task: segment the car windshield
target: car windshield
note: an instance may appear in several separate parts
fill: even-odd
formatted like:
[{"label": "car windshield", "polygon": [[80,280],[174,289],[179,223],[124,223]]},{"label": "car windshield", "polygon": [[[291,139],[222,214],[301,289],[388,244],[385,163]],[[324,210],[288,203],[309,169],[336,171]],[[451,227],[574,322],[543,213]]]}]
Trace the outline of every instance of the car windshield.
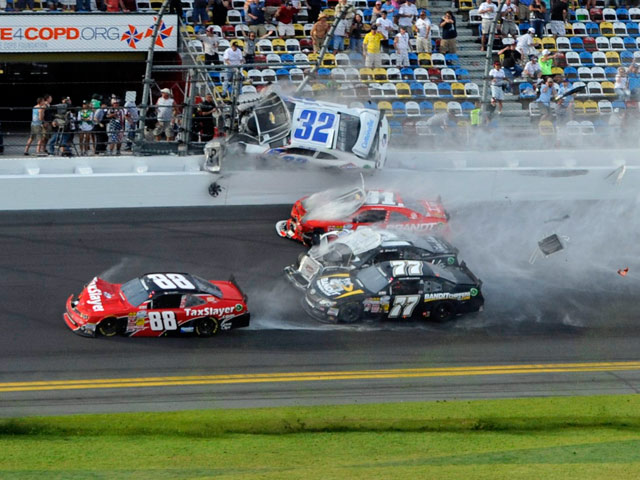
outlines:
[{"label": "car windshield", "polygon": [[366,290],[373,293],[378,292],[385,288],[390,282],[389,278],[385,274],[378,266],[371,266],[360,271],[356,276],[357,280],[361,283]]},{"label": "car windshield", "polygon": [[197,287],[198,291],[213,295],[219,298],[223,297],[221,290],[216,286],[206,280],[194,275],[191,275],[191,279],[193,280]]},{"label": "car windshield", "polygon": [[336,149],[351,153],[360,133],[361,121],[360,117],[350,114],[340,113],[340,122],[337,136]]},{"label": "car windshield", "polygon": [[332,189],[317,193],[310,196],[302,202],[304,207],[307,212],[306,219],[339,219],[345,217],[358,210],[364,203],[366,196],[361,188],[352,188],[347,191],[343,189]]},{"label": "car windshield", "polygon": [[121,291],[125,298],[127,302],[133,306],[138,306],[149,298],[149,293],[147,289],[142,282],[140,278],[136,278],[127,282],[121,286]]}]

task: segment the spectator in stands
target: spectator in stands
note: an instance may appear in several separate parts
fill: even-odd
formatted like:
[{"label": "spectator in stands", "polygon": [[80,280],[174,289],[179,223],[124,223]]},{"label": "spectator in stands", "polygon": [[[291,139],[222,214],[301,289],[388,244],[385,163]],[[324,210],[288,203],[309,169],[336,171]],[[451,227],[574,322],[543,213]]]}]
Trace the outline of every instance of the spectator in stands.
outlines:
[{"label": "spectator in stands", "polygon": [[18,0],[17,4],[17,9],[19,10],[23,10],[27,9],[28,10],[33,10],[35,6],[34,4],[34,0]]},{"label": "spectator in stands", "polygon": [[523,70],[520,65],[521,55],[516,49],[514,40],[508,38],[511,42],[501,50],[498,52],[498,56],[502,55],[503,59],[502,63],[506,77],[511,80],[520,76]]},{"label": "spectator in stands", "polygon": [[[556,117],[558,125],[563,125],[573,119],[574,111],[574,100],[573,95],[568,95],[557,100]],[[564,78],[558,88],[557,96],[560,97],[569,91],[572,87],[568,79]]]},{"label": "spectator in stands", "polygon": [[51,123],[51,129],[52,127],[51,135],[46,146],[47,152],[51,155],[57,154],[56,148],[61,146],[62,136],[63,136],[67,110],[71,102],[70,97],[63,97],[61,103],[56,105],[51,108],[54,112],[54,117]]},{"label": "spectator in stands", "polygon": [[410,65],[409,58],[409,36],[407,32],[407,27],[401,26],[399,31],[396,35],[394,39],[394,46],[395,50],[399,57],[397,61],[397,66],[402,67],[407,67]]},{"label": "spectator in stands", "polygon": [[618,97],[618,100],[625,102],[630,99],[629,78],[625,67],[619,67],[615,79],[614,90]]},{"label": "spectator in stands", "polygon": [[531,23],[536,35],[541,39],[544,34],[545,26],[546,4],[541,0],[532,0],[530,7],[529,5]]},{"label": "spectator in stands", "polygon": [[140,118],[140,113],[137,107],[134,100],[129,100],[124,103],[125,115],[125,127],[126,141],[125,150],[132,150],[135,139],[136,132],[138,123]]},{"label": "spectator in stands", "polygon": [[457,126],[457,124],[454,111],[449,110],[445,113],[443,112],[434,115],[427,120],[426,124],[430,129],[433,134],[438,135],[444,134],[451,131]]},{"label": "spectator in stands", "polygon": [[551,32],[555,38],[566,35],[565,24],[568,20],[568,13],[569,7],[567,2],[563,0],[556,0],[551,9],[551,15],[550,28]]},{"label": "spectator in stands", "polygon": [[209,26],[206,30],[205,35],[198,35],[197,38],[202,42],[203,46],[204,53],[205,59],[205,64],[211,65],[219,63],[218,52],[219,41],[217,36],[215,35],[215,31],[213,26]]},{"label": "spectator in stands", "polygon": [[545,83],[541,86],[539,96],[536,101],[539,105],[542,115],[540,119],[542,121],[547,120],[551,120],[552,115],[551,102],[552,98],[555,97],[556,89],[552,78],[548,78]]},{"label": "spectator in stands", "polygon": [[358,52],[362,52],[363,17],[359,14],[355,14],[351,24],[349,35],[349,46],[351,51]]},{"label": "spectator in stands", "polygon": [[107,12],[128,12],[124,3],[123,0],[106,0],[106,8]]},{"label": "spectator in stands", "polygon": [[632,63],[628,68],[627,74],[630,79],[635,79],[640,78],[640,67],[637,63]]},{"label": "spectator in stands", "polygon": [[328,32],[330,28],[330,26],[327,20],[327,16],[323,13],[321,13],[318,18],[318,20],[313,26],[310,33],[313,44],[313,49],[314,53],[319,53],[321,50],[326,38]]},{"label": "spectator in stands", "polygon": [[538,63],[536,55],[531,55],[528,62],[526,63],[522,73],[526,80],[530,81],[535,85],[537,81],[541,78],[541,72],[540,67]]},{"label": "spectator in stands", "polygon": [[83,11],[87,12],[91,11],[91,1],[89,0],[76,0],[76,11]]},{"label": "spectator in stands", "polygon": [[440,53],[446,54],[447,53],[456,53],[457,49],[456,40],[457,36],[456,21],[452,11],[447,11],[441,20],[440,24],[441,34]]},{"label": "spectator in stands", "polygon": [[36,140],[36,153],[39,154],[44,153],[44,115],[46,107],[46,103],[43,97],[38,97],[36,103],[32,109],[31,114],[31,124],[30,135],[27,141],[24,153],[24,155],[29,155],[29,149],[33,141]]},{"label": "spectator in stands", "polygon": [[157,117],[157,123],[154,130],[154,134],[156,141],[160,141],[163,133],[164,133],[167,141],[172,141],[174,138],[174,131],[173,127],[174,117],[177,112],[175,103],[173,98],[171,98],[171,91],[168,87],[161,90],[161,97],[159,97],[156,103]]},{"label": "spectator in stands", "polygon": [[182,18],[182,4],[181,0],[169,0],[169,13],[172,14],[177,14],[177,18]]},{"label": "spectator in stands", "polygon": [[105,117],[108,121],[107,127],[108,141],[108,151],[113,154],[115,149],[115,155],[120,155],[124,129],[125,129],[125,114],[124,109],[120,107],[120,102],[118,98],[116,98],[112,105],[108,110]]},{"label": "spectator in stands", "polygon": [[388,40],[390,35],[395,29],[395,25],[392,21],[388,19],[387,11],[383,11],[381,17],[377,19],[376,24],[378,28],[378,32],[381,33],[384,38],[382,46],[384,50],[388,49]]},{"label": "spectator in stands", "polygon": [[431,21],[427,16],[425,11],[422,11],[418,19],[415,24],[416,32],[416,49],[418,53],[431,53],[432,49],[431,34]]},{"label": "spectator in stands", "polygon": [[[90,108],[90,104],[87,100],[83,100],[81,108],[77,115],[77,119],[79,130],[79,142],[81,155],[86,155],[95,150],[95,143],[93,140],[93,131],[94,125],[93,121],[94,111]],[[92,143],[94,148],[92,150]]]},{"label": "spectator in stands", "polygon": [[59,6],[59,4],[58,0],[47,0],[46,3],[47,7],[50,11],[54,11],[58,10]]},{"label": "spectator in stands", "polygon": [[491,95],[497,106],[499,115],[502,113],[504,96],[504,91],[503,86],[505,85],[506,79],[505,71],[502,68],[500,61],[494,61],[494,67],[489,73],[491,80]]},{"label": "spectator in stands", "polygon": [[292,6],[292,2],[289,0],[277,10],[274,16],[278,21],[277,27],[279,36],[285,38],[293,38],[295,35],[293,23],[294,16],[298,14],[298,9]]},{"label": "spectator in stands", "polygon": [[272,23],[274,17],[276,13],[283,4],[283,0],[265,0],[264,5],[264,19],[266,23]]},{"label": "spectator in stands", "polygon": [[209,16],[207,10],[208,0],[194,0],[193,2],[192,19],[194,26],[201,25],[204,27],[209,21]]},{"label": "spectator in stands", "polygon": [[526,22],[528,21],[530,17],[530,13],[529,8],[531,4],[532,0],[518,0],[518,18],[520,22]]},{"label": "spectator in stands", "polygon": [[312,24],[316,22],[319,17],[320,12],[323,6],[323,0],[306,0],[309,7],[308,14],[308,22]]},{"label": "spectator in stands", "polygon": [[550,51],[546,49],[542,51],[542,55],[538,58],[538,62],[543,79],[549,78],[549,77],[553,76],[552,70],[554,65],[555,55],[550,52]]},{"label": "spectator in stands", "polygon": [[[227,23],[227,14],[230,7],[230,0],[211,0],[209,6],[210,4],[211,15],[211,19],[214,25],[223,26]],[[263,24],[264,22],[264,15],[263,18]],[[246,22],[250,25],[248,21]]]},{"label": "spectator in stands", "polygon": [[481,28],[481,51],[486,51],[486,46],[487,38],[497,13],[497,6],[491,2],[493,0],[486,0],[479,6],[478,13],[482,17]]},{"label": "spectator in stands", "polygon": [[371,21],[370,21],[372,25],[376,23],[377,19],[381,17],[382,15],[382,1],[378,0],[375,4],[373,8],[372,7]]},{"label": "spectator in stands", "polygon": [[334,20],[335,28],[333,32],[333,54],[340,52],[344,50],[344,40],[349,28],[352,20],[342,19],[336,14],[336,19]]},{"label": "spectator in stands", "polygon": [[391,13],[392,17],[395,13],[397,8],[393,5],[392,0],[385,0],[385,1],[382,6],[382,10],[387,12],[388,14]]},{"label": "spectator in stands", "polygon": [[535,32],[535,28],[529,28],[526,33],[517,38],[517,42],[516,49],[521,53],[522,57],[528,58],[532,55],[537,55],[536,49],[534,45],[533,39]]},{"label": "spectator in stands", "polygon": [[506,36],[510,35],[515,38],[519,35],[519,31],[518,27],[515,22],[515,19],[517,15],[517,8],[515,4],[510,0],[506,0],[506,1],[502,8],[501,13],[501,32],[502,36]]},{"label": "spectator in stands", "polygon": [[[224,64],[231,67],[240,67],[244,62],[243,53],[238,47],[238,42],[232,41],[230,47],[225,50],[223,57]],[[236,72],[237,68],[228,68],[225,72],[223,85],[222,88],[225,93],[233,91]]]},{"label": "spectator in stands", "polygon": [[213,95],[211,93],[207,93],[204,101],[199,104],[196,114],[196,120],[199,124],[199,129],[201,133],[201,137],[200,141],[209,141],[215,136],[215,128],[217,127],[216,106],[213,99]]},{"label": "spectator in stands", "polygon": [[248,36],[245,37],[244,42],[243,52],[245,63],[250,64],[255,63],[255,54],[257,45],[257,41],[266,38],[275,31],[270,29],[268,32],[258,39],[256,38],[256,34],[252,31],[249,32]]},{"label": "spectator in stands", "polygon": [[397,22],[399,27],[404,27],[409,37],[412,37],[412,27],[416,20],[418,15],[418,11],[415,4],[415,0],[407,0],[400,5],[398,12],[398,18]]},{"label": "spectator in stands", "polygon": [[366,67],[375,68],[381,66],[381,44],[384,40],[384,36],[378,31],[378,27],[375,24],[371,26],[371,31],[365,35],[363,42],[363,55],[365,58],[365,63]]},{"label": "spectator in stands", "polygon": [[99,102],[99,106],[94,112],[93,120],[94,126],[93,131],[95,134],[95,154],[105,154],[108,140],[106,133],[106,121],[105,117],[107,112],[107,106],[105,102]]},{"label": "spectator in stands", "polygon": [[[347,22],[350,22],[353,18],[355,14],[355,8],[346,0],[339,0],[334,10],[335,12],[335,21],[342,16]],[[343,15],[343,12],[347,12]]]},{"label": "spectator in stands", "polygon": [[250,30],[255,33],[257,37],[261,37],[268,31],[265,27],[265,10],[260,4],[259,0],[251,0],[251,3],[245,7],[246,16],[247,20],[247,24]]},{"label": "spectator in stands", "polygon": [[44,124],[44,138],[45,146],[48,141],[52,133],[52,123],[55,117],[55,109],[52,105],[52,96],[49,94],[45,94],[43,97],[45,101]]},{"label": "spectator in stands", "polygon": [[[427,10],[428,8],[428,0],[416,0],[415,5],[416,3],[416,8],[419,10]],[[452,8],[456,8],[454,7],[452,6]]]}]

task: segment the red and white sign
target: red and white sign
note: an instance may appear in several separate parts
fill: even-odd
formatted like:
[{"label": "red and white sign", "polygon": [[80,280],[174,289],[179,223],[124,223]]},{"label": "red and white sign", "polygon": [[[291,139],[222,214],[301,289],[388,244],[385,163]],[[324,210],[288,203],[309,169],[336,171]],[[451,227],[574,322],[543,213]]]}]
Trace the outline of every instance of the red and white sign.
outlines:
[{"label": "red and white sign", "polygon": [[[96,13],[86,14],[55,14],[38,13],[34,14],[12,14],[0,15],[0,52],[13,53],[48,52],[145,52],[150,46],[154,27],[157,20],[157,15],[147,13],[141,14]],[[174,14],[163,16],[155,43],[156,51],[176,51],[178,30],[177,25],[177,18]]]}]

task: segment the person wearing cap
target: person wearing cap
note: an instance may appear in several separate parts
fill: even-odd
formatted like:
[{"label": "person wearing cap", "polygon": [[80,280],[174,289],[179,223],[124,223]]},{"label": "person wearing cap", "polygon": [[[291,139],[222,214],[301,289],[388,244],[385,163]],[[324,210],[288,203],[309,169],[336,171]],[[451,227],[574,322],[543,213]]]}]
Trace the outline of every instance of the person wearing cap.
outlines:
[{"label": "person wearing cap", "polygon": [[431,21],[427,16],[425,11],[421,11],[418,19],[415,24],[416,32],[416,49],[418,53],[431,53],[432,49],[431,34]]},{"label": "person wearing cap", "polygon": [[372,10],[370,23],[373,25],[377,20],[379,18],[382,16],[382,2],[379,0],[377,0]]},{"label": "person wearing cap", "polygon": [[536,34],[539,38],[543,37],[545,27],[546,9],[546,5],[544,1],[540,0],[533,0],[529,7],[530,13],[530,20]]},{"label": "person wearing cap", "polygon": [[[557,102],[556,115],[557,122],[559,125],[566,124],[568,121],[573,120],[574,112],[574,99],[573,95],[568,95],[562,98],[558,98]],[[569,91],[572,87],[568,79],[564,77],[557,91],[557,97],[561,97]]]},{"label": "person wearing cap", "polygon": [[167,141],[172,141],[175,137],[173,126],[174,117],[177,112],[174,100],[171,96],[171,91],[168,87],[161,90],[161,97],[156,101],[157,117],[157,123],[153,133],[155,137],[156,141],[160,141],[163,133],[164,133]]},{"label": "person wearing cap", "polygon": [[197,38],[202,42],[205,58],[205,64],[211,65],[219,63],[218,50],[219,41],[213,26],[208,26],[204,35],[198,35]]},{"label": "person wearing cap", "polygon": [[515,4],[510,0],[506,0],[502,8],[501,13],[501,33],[503,37],[510,35],[515,37],[519,35],[519,30],[516,24],[515,20],[517,13],[517,8]]},{"label": "person wearing cap", "polygon": [[503,87],[505,83],[506,79],[505,72],[499,60],[494,62],[494,67],[489,73],[491,80],[491,95],[497,105],[499,115],[502,113],[504,96],[504,92]]},{"label": "person wearing cap", "polygon": [[536,101],[539,105],[542,115],[540,119],[542,121],[546,120],[550,120],[552,115],[551,104],[552,99],[556,96],[557,89],[552,78],[547,78],[540,88],[540,93],[538,98]]},{"label": "person wearing cap", "polygon": [[517,38],[516,49],[519,51],[523,58],[529,58],[532,54],[537,56],[537,52],[534,43],[533,39],[535,32],[534,28],[529,28],[527,32]]},{"label": "person wearing cap", "polygon": [[555,55],[550,52],[548,49],[543,50],[541,55],[538,59],[538,63],[540,67],[542,77],[546,79],[547,78],[553,75],[552,71],[555,58]]},{"label": "person wearing cap", "polygon": [[531,55],[528,62],[526,63],[522,73],[523,76],[526,80],[535,84],[541,77],[541,72],[540,67],[538,63],[536,55]]},{"label": "person wearing cap", "polygon": [[328,32],[330,28],[327,18],[326,14],[320,12],[317,22],[313,26],[311,30],[310,34],[313,44],[313,49],[314,53],[319,53],[321,50],[326,38]]},{"label": "person wearing cap", "polygon": [[[93,117],[94,113],[90,106],[89,102],[86,100],[82,100],[82,107],[78,112],[77,119],[79,130],[79,143],[81,155],[85,155],[93,151],[95,152],[95,142],[93,134],[94,123],[93,122]],[[92,150],[92,143],[94,148]]]},{"label": "person wearing cap", "polygon": [[[224,64],[230,67],[240,67],[244,62],[242,50],[239,49],[237,41],[232,41],[230,46],[225,51],[223,55],[223,60]],[[232,91],[234,87],[234,81],[238,68],[227,68],[225,71],[224,79],[222,87],[223,93],[227,93],[230,86]]]},{"label": "person wearing cap", "polygon": [[418,11],[415,4],[415,0],[408,0],[399,7],[398,14],[398,27],[404,27],[407,33],[411,38],[412,27],[418,16]]},{"label": "person wearing cap", "polygon": [[493,0],[486,0],[479,6],[478,13],[482,17],[481,28],[481,51],[486,51],[486,42],[492,25],[496,16],[497,10],[497,6],[491,2]]},{"label": "person wearing cap", "polygon": [[291,1],[288,0],[285,4],[281,5],[273,17],[278,20],[277,28],[279,36],[283,38],[293,38],[295,34],[293,23],[293,19],[299,10],[293,6]]},{"label": "person wearing cap", "polygon": [[372,68],[381,67],[381,44],[386,38],[378,31],[378,27],[375,24],[371,26],[371,31],[365,35],[363,42],[363,55],[365,58],[365,63],[366,67]]},{"label": "person wearing cap", "polygon": [[456,53],[457,49],[456,40],[457,36],[456,21],[452,11],[447,11],[440,21],[441,36],[441,40],[439,52],[444,54],[449,53]]}]

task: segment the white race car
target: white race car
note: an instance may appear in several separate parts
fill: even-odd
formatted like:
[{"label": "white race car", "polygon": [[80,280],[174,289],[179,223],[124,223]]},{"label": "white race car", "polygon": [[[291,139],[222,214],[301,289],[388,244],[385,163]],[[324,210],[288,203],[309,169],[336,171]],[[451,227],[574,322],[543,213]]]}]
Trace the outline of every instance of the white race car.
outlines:
[{"label": "white race car", "polygon": [[263,158],[281,158],[287,162],[306,163],[313,165],[346,168],[382,168],[386,161],[390,131],[388,121],[380,111],[362,108],[349,108],[342,105],[292,97],[284,97],[269,89],[247,101],[240,97],[238,109],[240,113],[239,130],[225,141],[213,140],[205,146],[206,168],[211,171],[219,171],[226,149],[234,144],[242,147],[246,153],[259,155]]}]

